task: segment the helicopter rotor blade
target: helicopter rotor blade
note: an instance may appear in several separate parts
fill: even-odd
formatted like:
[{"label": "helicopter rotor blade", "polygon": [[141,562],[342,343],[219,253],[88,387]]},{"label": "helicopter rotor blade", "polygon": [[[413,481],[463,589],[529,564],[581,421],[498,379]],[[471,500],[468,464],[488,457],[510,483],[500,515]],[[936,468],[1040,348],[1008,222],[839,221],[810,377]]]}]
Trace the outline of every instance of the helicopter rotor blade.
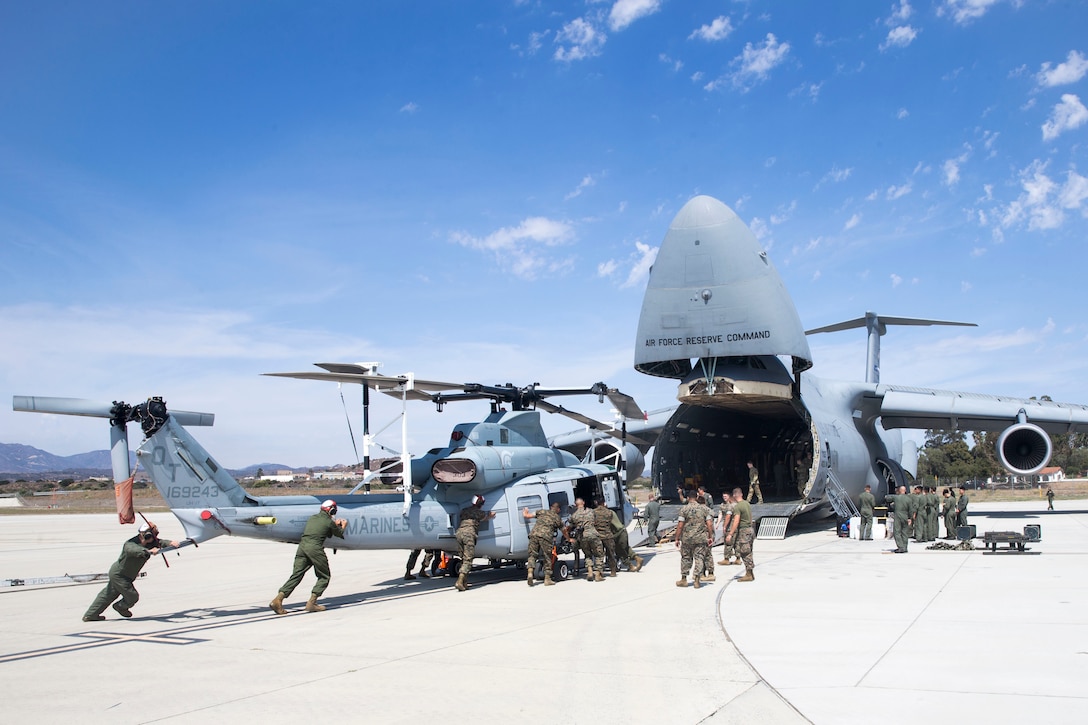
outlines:
[{"label": "helicopter rotor blade", "polygon": [[[13,396],[13,410],[21,412],[34,412],[103,418],[109,419],[113,417],[114,403],[104,403],[87,399],[43,396]],[[187,426],[213,426],[215,414],[199,412],[172,410],[168,412],[179,424]]]}]

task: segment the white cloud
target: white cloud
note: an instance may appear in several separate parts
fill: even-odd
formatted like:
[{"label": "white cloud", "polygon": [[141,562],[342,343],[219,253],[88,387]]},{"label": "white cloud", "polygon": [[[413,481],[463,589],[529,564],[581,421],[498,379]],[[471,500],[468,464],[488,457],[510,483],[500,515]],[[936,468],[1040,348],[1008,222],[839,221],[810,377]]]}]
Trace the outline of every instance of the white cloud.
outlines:
[{"label": "white cloud", "polygon": [[1082,79],[1088,72],[1088,60],[1077,51],[1069,51],[1066,62],[1059,64],[1052,68],[1049,62],[1043,63],[1040,72],[1035,76],[1039,86],[1050,87],[1074,83]]},{"label": "white cloud", "polygon": [[856,213],[847,220],[844,226],[844,231],[846,231],[857,227],[860,222],[861,214]]},{"label": "white cloud", "polygon": [[469,248],[492,253],[501,267],[522,278],[531,279],[543,272],[558,272],[566,270],[570,264],[570,259],[558,259],[544,253],[547,249],[569,243],[574,237],[573,227],[568,223],[541,217],[529,217],[515,227],[504,227],[484,237],[475,237],[463,232],[452,232],[449,237],[451,241]]},{"label": "white cloud", "polygon": [[413,102],[408,102],[399,109],[399,111],[405,113],[414,114],[418,109],[418,105]]},{"label": "white cloud", "polygon": [[796,200],[792,200],[788,207],[779,205],[778,213],[770,215],[770,220],[771,224],[776,225],[782,224],[790,218],[795,211],[797,206]]},{"label": "white cloud", "polygon": [[903,120],[909,116],[909,112],[904,108],[900,108],[897,112],[896,116],[897,120]]},{"label": "white cloud", "polygon": [[842,169],[834,165],[833,167],[820,181],[821,184],[825,182],[842,182],[847,180],[853,172],[853,167]]},{"label": "white cloud", "polygon": [[564,200],[570,200],[580,195],[585,189],[595,185],[597,180],[590,174],[586,174],[575,189],[564,196]]},{"label": "white cloud", "polygon": [[893,288],[897,287],[902,283],[902,279],[899,275],[892,273],[890,277]]},{"label": "white cloud", "polygon": [[672,66],[674,72],[679,72],[683,67],[683,62],[672,58],[664,53],[660,53],[658,57],[661,62]]},{"label": "white cloud", "polygon": [[944,4],[938,9],[937,14],[942,17],[947,13],[952,17],[953,21],[959,24],[967,24],[983,16],[999,0],[945,0]]},{"label": "white cloud", "polygon": [[732,61],[732,65],[739,65],[739,70],[732,74],[731,79],[734,86],[746,90],[756,83],[766,80],[773,69],[784,62],[790,51],[790,43],[779,43],[774,34],[768,33],[763,43],[756,45],[748,42],[741,54]]},{"label": "white cloud", "polygon": [[645,282],[648,278],[649,272],[657,256],[658,248],[639,242],[635,242],[635,250],[626,261],[608,260],[599,264],[597,270],[599,277],[615,277],[623,267],[628,269],[627,276],[619,286],[621,288],[629,288]]},{"label": "white cloud", "polygon": [[561,61],[570,62],[600,55],[607,37],[584,18],[577,18],[564,25],[555,38],[555,43],[559,46],[554,53],[554,59]]},{"label": "white cloud", "polygon": [[908,183],[900,186],[893,185],[886,190],[886,199],[891,200],[896,200],[912,192],[912,183]]},{"label": "white cloud", "polygon": [[1088,110],[1081,102],[1078,96],[1071,94],[1063,94],[1060,103],[1053,108],[1050,117],[1042,126],[1043,139],[1049,141],[1066,131],[1075,129],[1088,122]]},{"label": "white cloud", "polygon": [[1084,203],[1088,198],[1088,178],[1080,175],[1073,171],[1068,171],[1067,180],[1061,189],[1058,195],[1059,204],[1065,209],[1080,209],[1084,215],[1088,217],[1088,206]]},{"label": "white cloud", "polygon": [[710,42],[719,41],[729,36],[734,29],[730,19],[726,16],[719,16],[713,20],[710,24],[705,24],[691,33],[687,39],[698,39]]},{"label": "white cloud", "polygon": [[900,0],[899,5],[893,5],[892,14],[886,22],[889,25],[906,22],[911,16],[914,11],[907,0]]},{"label": "white cloud", "polygon": [[612,31],[617,32],[622,30],[637,20],[657,12],[661,6],[661,0],[617,0],[611,9],[609,16],[609,25]]},{"label": "white cloud", "polygon": [[888,34],[884,42],[878,47],[882,52],[892,47],[908,47],[916,38],[919,32],[909,25],[893,28]]},{"label": "white cloud", "polygon": [[960,178],[960,168],[962,164],[966,162],[970,154],[969,148],[959,156],[953,159],[949,159],[944,162],[942,166],[943,174],[943,184],[949,187],[955,186],[958,182]]},{"label": "white cloud", "polygon": [[1059,185],[1046,174],[1048,163],[1036,160],[1020,172],[1020,183],[1023,191],[1018,198],[999,211],[998,223],[1004,228],[1026,226],[1029,231],[1054,229],[1062,225],[1065,219],[1065,210],[1080,211],[1082,215],[1088,216],[1088,179],[1072,170],[1067,172],[1065,182]]}]

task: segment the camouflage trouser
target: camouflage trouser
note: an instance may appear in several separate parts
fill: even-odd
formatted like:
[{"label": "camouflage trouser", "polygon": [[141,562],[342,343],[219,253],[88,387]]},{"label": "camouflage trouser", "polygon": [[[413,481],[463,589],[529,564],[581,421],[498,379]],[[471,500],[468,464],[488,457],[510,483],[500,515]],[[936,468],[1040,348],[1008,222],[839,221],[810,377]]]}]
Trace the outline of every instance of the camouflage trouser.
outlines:
[{"label": "camouflage trouser", "polygon": [[471,532],[464,532],[458,531],[455,536],[459,546],[459,553],[461,560],[461,565],[459,571],[459,575],[467,575],[471,572],[472,564],[475,554],[475,547],[477,538],[475,534]]},{"label": "camouflage trouser", "polygon": [[706,547],[706,550],[704,560],[705,574],[712,576],[715,574],[715,564],[713,550],[713,546],[711,545]]},{"label": "camouflage trouser", "polygon": [[690,570],[697,576],[701,577],[705,570],[705,562],[709,557],[709,549],[705,535],[689,537],[683,537],[681,541],[681,576],[686,578]]},{"label": "camouflage trouser", "polygon": [[737,531],[735,544],[737,554],[743,562],[746,568],[750,570],[754,570],[753,546],[754,533],[751,527],[742,528]]},{"label": "camouflage trouser", "polygon": [[535,571],[535,564],[539,558],[542,562],[543,570],[546,577],[550,578],[551,570],[551,557],[553,546],[553,541],[545,537],[539,536],[529,536],[528,555],[527,567],[530,574]]},{"label": "camouflage trouser", "polygon": [[736,556],[735,545],[728,540],[724,542],[723,556],[723,560],[726,561],[735,556]]},{"label": "camouflage trouser", "polygon": [[583,535],[580,545],[584,554],[587,566],[591,566],[595,572],[602,572],[603,567],[604,549],[601,540],[598,536],[587,536]]},{"label": "camouflage trouser", "polygon": [[600,539],[602,544],[604,557],[611,572],[618,572],[618,568],[616,552],[615,541],[613,537],[601,537]]}]

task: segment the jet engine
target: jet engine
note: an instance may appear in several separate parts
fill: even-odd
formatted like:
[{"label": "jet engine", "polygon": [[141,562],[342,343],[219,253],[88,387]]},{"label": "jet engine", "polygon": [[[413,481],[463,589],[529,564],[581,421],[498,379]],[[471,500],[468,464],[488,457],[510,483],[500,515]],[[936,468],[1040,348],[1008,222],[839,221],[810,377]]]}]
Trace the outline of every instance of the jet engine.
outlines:
[{"label": "jet engine", "polygon": [[1043,468],[1050,459],[1052,452],[1051,438],[1039,427],[1030,423],[1022,422],[1006,428],[1000,435],[996,444],[997,456],[1004,467],[1012,473],[1022,475],[1031,475]]},{"label": "jet engine", "polygon": [[[595,442],[584,458],[584,462],[594,462],[608,464],[619,468],[618,457],[623,445],[620,441],[613,439],[603,439]],[[623,456],[627,470],[626,481],[631,481],[641,476],[645,468],[645,459],[643,454],[634,444],[626,443]]]}]

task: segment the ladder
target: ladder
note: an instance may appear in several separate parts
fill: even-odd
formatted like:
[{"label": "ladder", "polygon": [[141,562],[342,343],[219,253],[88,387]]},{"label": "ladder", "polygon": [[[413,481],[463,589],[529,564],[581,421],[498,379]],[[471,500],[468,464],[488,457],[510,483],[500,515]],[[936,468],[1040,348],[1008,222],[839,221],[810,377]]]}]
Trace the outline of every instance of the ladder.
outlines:
[{"label": "ladder", "polygon": [[832,471],[828,470],[825,488],[828,499],[834,511],[840,519],[848,519],[856,516],[860,516],[860,513],[847,493]]}]

